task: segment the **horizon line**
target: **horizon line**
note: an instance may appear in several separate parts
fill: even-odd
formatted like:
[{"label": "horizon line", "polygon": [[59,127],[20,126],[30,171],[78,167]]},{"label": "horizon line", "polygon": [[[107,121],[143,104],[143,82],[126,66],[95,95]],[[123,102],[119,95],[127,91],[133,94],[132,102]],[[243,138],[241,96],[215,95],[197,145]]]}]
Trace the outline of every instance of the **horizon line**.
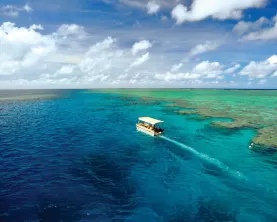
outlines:
[{"label": "horizon line", "polygon": [[277,90],[277,88],[224,88],[202,87],[197,88],[181,87],[162,87],[150,88],[142,87],[138,88],[132,87],[125,87],[111,88],[113,87],[108,88],[102,87],[104,88],[14,88],[0,89],[0,91],[11,90],[104,90],[114,90],[118,89],[120,90],[131,89],[138,90],[136,89],[146,90],[148,89],[153,90],[166,89],[173,90],[180,89],[187,90],[185,89],[194,90]]}]

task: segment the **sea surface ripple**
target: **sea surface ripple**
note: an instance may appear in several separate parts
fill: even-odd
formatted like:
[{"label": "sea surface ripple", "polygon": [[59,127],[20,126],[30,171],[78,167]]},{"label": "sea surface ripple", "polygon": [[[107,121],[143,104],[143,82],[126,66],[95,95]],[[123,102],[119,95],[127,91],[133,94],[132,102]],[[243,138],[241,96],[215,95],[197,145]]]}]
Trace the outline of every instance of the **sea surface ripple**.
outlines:
[{"label": "sea surface ripple", "polygon": [[[172,113],[166,112],[161,102],[152,103],[98,92],[90,93],[83,90],[59,90],[55,99],[26,100],[4,100],[0,102],[0,218],[5,222],[38,221],[42,222],[75,221],[87,222],[92,221],[125,221],[129,222],[166,221],[170,222],[191,221],[276,221],[277,210],[276,205],[276,165],[273,155],[264,155],[252,152],[246,147],[254,134],[249,130],[226,133],[209,128],[208,122],[194,120]],[[166,135],[161,138],[154,138],[135,131],[135,124],[139,116],[152,116],[165,121]]]}]

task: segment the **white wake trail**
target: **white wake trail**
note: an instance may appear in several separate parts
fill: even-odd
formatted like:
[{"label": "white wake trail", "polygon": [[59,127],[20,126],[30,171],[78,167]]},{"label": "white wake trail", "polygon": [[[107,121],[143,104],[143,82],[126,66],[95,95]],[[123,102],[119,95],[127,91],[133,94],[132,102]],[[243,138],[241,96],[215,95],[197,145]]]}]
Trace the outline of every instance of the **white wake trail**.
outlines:
[{"label": "white wake trail", "polygon": [[177,141],[169,138],[165,136],[160,136],[160,138],[164,139],[180,147],[189,151],[198,157],[204,160],[205,161],[210,163],[214,165],[228,173],[232,176],[237,178],[242,179],[246,181],[248,180],[240,171],[236,171],[231,169],[226,165],[217,159],[214,158],[209,156],[206,154],[199,152],[193,148]]}]

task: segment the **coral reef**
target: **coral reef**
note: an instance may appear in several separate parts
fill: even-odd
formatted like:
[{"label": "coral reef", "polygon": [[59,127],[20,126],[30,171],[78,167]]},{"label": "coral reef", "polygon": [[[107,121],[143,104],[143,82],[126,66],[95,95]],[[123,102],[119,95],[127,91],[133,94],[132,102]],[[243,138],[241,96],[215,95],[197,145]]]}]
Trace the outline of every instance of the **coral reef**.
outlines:
[{"label": "coral reef", "polygon": [[197,114],[197,111],[195,110],[179,110],[174,112],[177,112],[175,113],[182,115],[186,115]]},{"label": "coral reef", "polygon": [[273,127],[267,127],[263,128],[258,131],[258,135],[253,139],[253,143],[256,145],[263,146],[271,148],[277,148],[277,127],[275,126]]},{"label": "coral reef", "polygon": [[254,125],[253,125],[246,121],[234,121],[230,122],[218,121],[213,121],[211,124],[212,127],[221,128],[237,129],[248,128],[255,128]]},{"label": "coral reef", "polygon": [[44,94],[46,95],[42,94],[44,95],[26,95],[16,96],[4,97],[0,97],[0,102],[3,101],[22,101],[35,100],[39,100],[52,99],[57,98],[57,95],[53,94]]}]

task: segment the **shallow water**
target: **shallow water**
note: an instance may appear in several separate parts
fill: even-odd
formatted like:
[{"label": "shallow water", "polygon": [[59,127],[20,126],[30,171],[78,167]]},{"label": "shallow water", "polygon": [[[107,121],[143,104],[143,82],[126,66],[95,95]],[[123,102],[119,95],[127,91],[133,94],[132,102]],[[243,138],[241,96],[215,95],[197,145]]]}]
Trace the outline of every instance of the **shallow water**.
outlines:
[{"label": "shallow water", "polygon": [[[190,117],[199,120],[212,117],[213,118],[217,117],[214,123],[210,123],[216,128],[228,128],[232,129],[247,128],[258,129],[258,133],[251,141],[256,144],[252,148],[257,150],[270,149],[277,149],[277,143],[276,139],[277,135],[277,119],[276,115],[277,107],[277,90],[245,90],[201,89],[107,89],[103,92],[116,93],[120,95],[137,97],[145,100],[154,99],[162,100],[172,102],[168,108],[174,108],[175,111],[182,111],[186,108],[186,114],[198,114],[195,116]],[[233,120],[227,122],[221,118],[225,118]]]},{"label": "shallow water", "polygon": [[[54,92],[58,95],[55,100],[24,101],[0,101],[0,215],[7,221],[129,221],[245,221],[276,221],[277,180],[276,176],[277,164],[275,153],[255,153],[247,148],[255,133],[252,129],[236,131],[214,129],[209,126],[210,120],[198,121],[166,111],[164,106],[158,102],[147,104],[138,100],[125,100],[114,95],[97,92],[89,94],[84,91],[65,91]],[[165,121],[166,135],[161,138],[154,138],[135,131],[135,124],[139,116],[151,116]]]}]

